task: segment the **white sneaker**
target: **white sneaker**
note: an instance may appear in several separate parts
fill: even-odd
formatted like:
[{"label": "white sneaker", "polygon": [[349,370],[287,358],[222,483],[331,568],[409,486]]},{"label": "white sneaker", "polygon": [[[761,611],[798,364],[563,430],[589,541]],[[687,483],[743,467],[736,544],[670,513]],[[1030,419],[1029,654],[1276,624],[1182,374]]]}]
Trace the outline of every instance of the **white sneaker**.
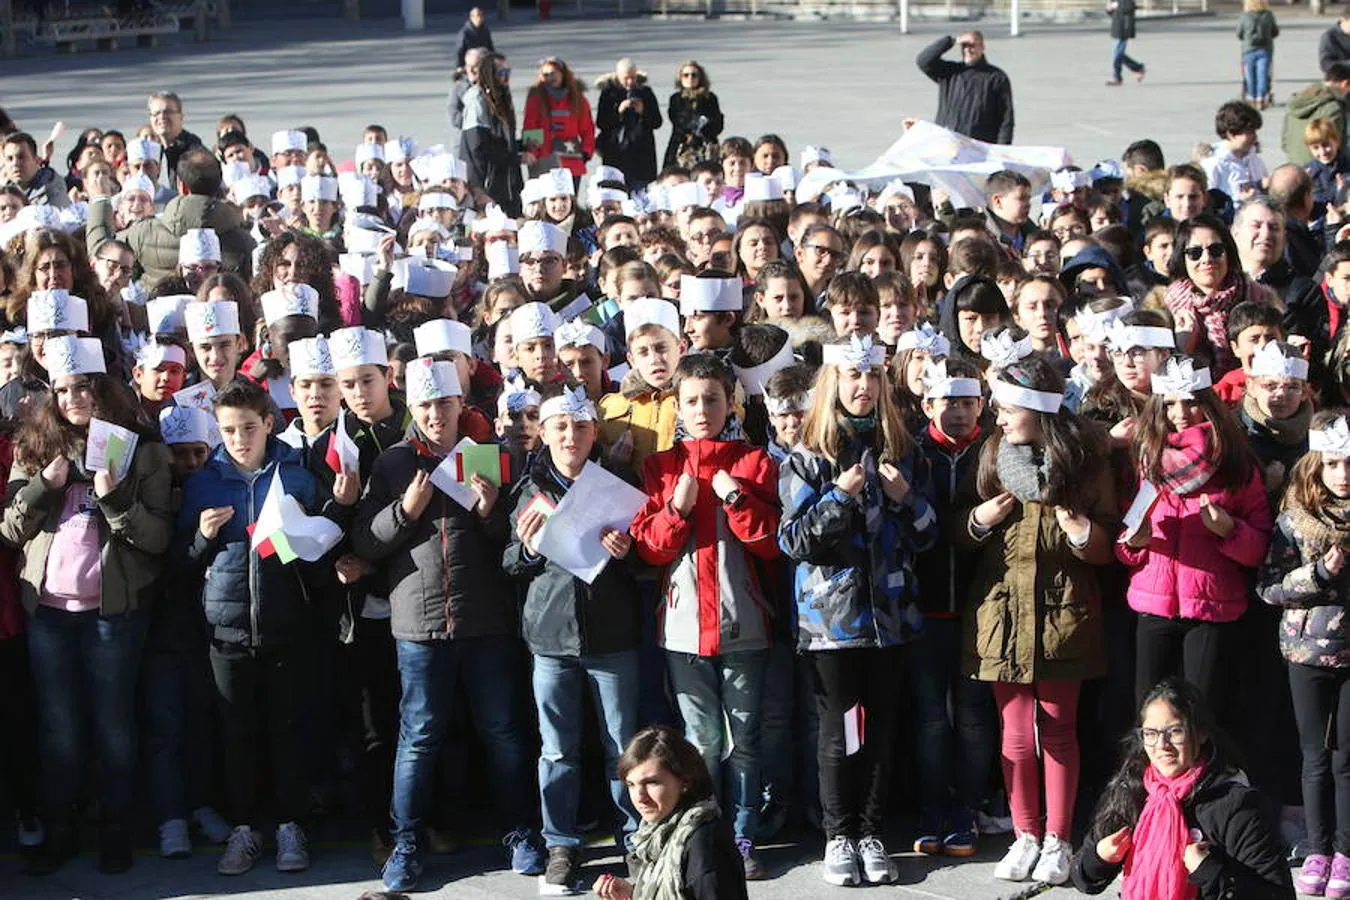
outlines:
[{"label": "white sneaker", "polygon": [[879,884],[892,883],[898,879],[899,871],[896,862],[890,857],[884,844],[880,838],[875,836],[866,836],[858,841],[857,852],[861,858],[864,877],[870,884]]},{"label": "white sneaker", "polygon": [[823,878],[827,883],[838,886],[854,886],[860,883],[859,860],[858,851],[854,844],[848,837],[841,835],[830,840],[827,844],[824,857]]},{"label": "white sneaker", "polygon": [[202,835],[208,842],[216,844],[223,844],[229,839],[233,829],[218,811],[208,806],[202,806],[193,811],[192,820]]},{"label": "white sneaker", "polygon": [[1039,841],[1030,833],[1022,833],[1017,839],[1003,858],[995,867],[994,877],[1002,880],[1015,881],[1024,881],[1029,877],[1040,853]]},{"label": "white sneaker", "polygon": [[260,834],[247,825],[235,827],[228,840],[225,851],[217,866],[218,873],[224,875],[240,875],[250,871],[262,849]]},{"label": "white sneaker", "polygon": [[161,857],[168,859],[181,859],[190,857],[192,853],[192,847],[188,831],[188,824],[185,819],[175,818],[160,823],[159,828]]},{"label": "white sneaker", "polygon": [[310,865],[306,836],[298,824],[289,821],[278,826],[276,833],[277,852],[276,857],[276,866],[279,872],[299,872],[307,869]]},{"label": "white sneaker", "polygon": [[34,815],[29,817],[17,816],[16,834],[19,846],[25,850],[33,849],[42,845],[46,839],[45,829],[40,819]]},{"label": "white sneaker", "polygon": [[1071,847],[1056,835],[1049,833],[1045,837],[1040,850],[1040,855],[1031,877],[1033,881],[1058,885],[1064,884],[1069,878],[1072,853]]}]

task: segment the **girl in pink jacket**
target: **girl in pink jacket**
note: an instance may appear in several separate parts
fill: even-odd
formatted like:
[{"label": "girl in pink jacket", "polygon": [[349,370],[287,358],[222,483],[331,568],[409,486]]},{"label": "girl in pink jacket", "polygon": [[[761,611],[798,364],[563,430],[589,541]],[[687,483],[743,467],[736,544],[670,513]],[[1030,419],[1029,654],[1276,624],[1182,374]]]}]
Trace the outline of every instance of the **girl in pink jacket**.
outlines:
[{"label": "girl in pink jacket", "polygon": [[1127,599],[1139,616],[1136,652],[1136,693],[1141,699],[1163,678],[1176,674],[1196,685],[1216,708],[1222,708],[1220,685],[1241,638],[1237,621],[1246,610],[1256,570],[1264,560],[1274,523],[1258,465],[1237,419],[1213,390],[1208,368],[1195,369],[1190,358],[1176,356],[1152,378],[1152,395],[1145,406],[1137,432],[1141,491],[1156,490],[1157,498],[1141,525],[1116,545],[1118,558],[1131,569]]}]

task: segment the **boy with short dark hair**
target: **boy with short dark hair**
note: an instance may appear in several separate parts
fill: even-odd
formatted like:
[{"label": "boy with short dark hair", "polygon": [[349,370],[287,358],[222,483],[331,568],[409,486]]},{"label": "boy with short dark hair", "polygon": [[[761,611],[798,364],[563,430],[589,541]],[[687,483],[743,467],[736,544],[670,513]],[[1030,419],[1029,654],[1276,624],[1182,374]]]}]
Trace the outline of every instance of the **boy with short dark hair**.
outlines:
[{"label": "boy with short dark hair", "polygon": [[1025,238],[1035,227],[1030,218],[1031,184],[1025,176],[1012,170],[1004,170],[991,174],[986,182],[985,189],[987,213],[991,229],[1002,243],[1020,253]]},{"label": "boy with short dark hair", "polygon": [[1214,385],[1214,391],[1229,405],[1235,407],[1241,404],[1251,370],[1251,364],[1254,354],[1269,342],[1285,340],[1283,313],[1271,304],[1259,301],[1245,301],[1238,304],[1230,311],[1226,326],[1226,331],[1230,348],[1240,363],[1240,367],[1229,372]]},{"label": "boy with short dark hair", "polygon": [[1262,118],[1261,114],[1249,104],[1238,101],[1229,101],[1220,106],[1215,116],[1215,129],[1220,141],[1214,145],[1212,154],[1201,161],[1211,188],[1228,195],[1234,203],[1248,198],[1263,190],[1268,177],[1268,172],[1256,149]]}]

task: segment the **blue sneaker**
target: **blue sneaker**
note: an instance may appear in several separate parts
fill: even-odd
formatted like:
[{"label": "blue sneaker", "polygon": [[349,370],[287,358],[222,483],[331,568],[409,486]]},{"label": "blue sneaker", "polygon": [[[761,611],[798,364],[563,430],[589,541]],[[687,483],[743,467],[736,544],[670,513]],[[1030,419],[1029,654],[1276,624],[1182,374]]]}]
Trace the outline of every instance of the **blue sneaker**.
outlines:
[{"label": "blue sneaker", "polygon": [[547,854],[541,837],[531,829],[519,828],[507,835],[502,842],[510,855],[512,870],[518,874],[533,876],[544,874],[547,867]]},{"label": "blue sneaker", "polygon": [[409,891],[414,889],[423,870],[415,844],[406,840],[400,840],[395,845],[382,871],[382,878],[385,888],[391,891]]}]

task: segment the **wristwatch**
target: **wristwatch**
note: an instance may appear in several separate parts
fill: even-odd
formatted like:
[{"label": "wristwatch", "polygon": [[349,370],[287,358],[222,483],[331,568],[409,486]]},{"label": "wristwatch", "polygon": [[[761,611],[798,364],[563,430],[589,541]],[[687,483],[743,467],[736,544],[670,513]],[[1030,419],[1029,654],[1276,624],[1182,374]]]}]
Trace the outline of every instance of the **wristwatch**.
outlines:
[{"label": "wristwatch", "polygon": [[740,500],[742,496],[742,492],[740,488],[735,488],[722,499],[723,504],[730,507],[734,507]]}]

